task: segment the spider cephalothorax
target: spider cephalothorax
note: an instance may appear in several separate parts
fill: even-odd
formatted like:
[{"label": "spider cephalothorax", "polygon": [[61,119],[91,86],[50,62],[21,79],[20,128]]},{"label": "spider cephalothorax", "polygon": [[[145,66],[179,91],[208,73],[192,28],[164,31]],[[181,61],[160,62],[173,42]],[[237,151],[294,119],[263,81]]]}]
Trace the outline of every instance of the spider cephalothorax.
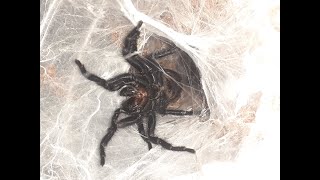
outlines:
[{"label": "spider cephalothorax", "polygon": [[[103,138],[100,144],[100,149],[101,165],[105,165],[105,153],[104,149],[118,128],[120,128],[135,124],[138,126],[138,130],[144,141],[148,144],[148,148],[151,149],[152,147],[151,143],[162,145],[163,148],[174,151],[186,151],[192,153],[196,152],[192,149],[181,146],[174,146],[162,139],[155,136],[154,132],[156,123],[156,113],[163,115],[169,114],[176,115],[192,115],[194,111],[175,110],[167,109],[168,104],[179,98],[182,90],[179,84],[181,78],[179,74],[172,70],[162,68],[156,60],[176,52],[174,51],[178,48],[174,47],[142,57],[138,54],[135,54],[137,50],[137,40],[140,34],[139,28],[141,27],[143,21],[139,21],[138,25],[133,29],[130,32],[125,39],[122,54],[127,62],[136,69],[134,73],[124,73],[108,80],[105,80],[87,71],[82,63],[78,60],[74,60],[81,72],[87,79],[96,83],[109,91],[116,91],[120,90],[120,95],[128,98],[122,103],[120,108],[116,109],[112,118],[110,126],[107,133]],[[143,119],[147,119],[147,125],[146,132],[143,123]],[[121,113],[127,116],[119,120],[118,118]]]}]

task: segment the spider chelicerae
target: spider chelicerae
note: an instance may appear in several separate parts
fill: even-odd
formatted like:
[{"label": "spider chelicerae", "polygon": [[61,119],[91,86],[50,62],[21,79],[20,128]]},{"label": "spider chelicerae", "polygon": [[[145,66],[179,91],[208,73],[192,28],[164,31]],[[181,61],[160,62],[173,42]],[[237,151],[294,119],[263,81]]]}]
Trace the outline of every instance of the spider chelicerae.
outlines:
[{"label": "spider chelicerae", "polygon": [[[158,137],[154,134],[156,123],[156,113],[163,115],[167,115],[168,114],[181,116],[188,115],[193,115],[193,111],[167,109],[168,103],[175,101],[181,96],[182,88],[178,85],[181,80],[181,78],[179,74],[173,70],[162,68],[156,60],[174,53],[177,48],[175,46],[143,57],[136,53],[137,49],[137,41],[140,34],[139,30],[143,22],[139,21],[136,27],[135,27],[129,32],[124,41],[124,47],[122,50],[122,54],[125,59],[136,71],[136,73],[127,73],[121,74],[108,80],[103,79],[87,71],[83,64],[78,60],[74,60],[81,72],[87,79],[96,83],[109,91],[116,91],[120,90],[120,96],[125,96],[128,98],[122,103],[120,108],[116,109],[112,117],[111,124],[107,131],[107,133],[102,139],[100,145],[100,163],[102,167],[105,163],[105,148],[117,129],[129,126],[135,124],[138,126],[138,130],[142,138],[148,145],[149,151],[152,147],[151,143],[161,145],[163,148],[174,151],[184,151],[192,153],[196,153],[194,149],[189,148],[182,146],[175,146]],[[125,118],[119,120],[118,118],[121,113],[126,114]],[[146,131],[143,123],[143,119],[147,119],[147,124]]]}]

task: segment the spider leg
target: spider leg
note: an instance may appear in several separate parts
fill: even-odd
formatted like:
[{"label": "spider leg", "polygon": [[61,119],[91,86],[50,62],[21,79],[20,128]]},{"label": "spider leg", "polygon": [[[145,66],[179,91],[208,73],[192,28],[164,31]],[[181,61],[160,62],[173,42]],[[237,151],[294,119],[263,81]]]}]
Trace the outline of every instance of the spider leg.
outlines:
[{"label": "spider leg", "polygon": [[88,80],[96,82],[97,84],[101,86],[105,85],[106,82],[107,81],[97,76],[96,75],[89,72],[87,72],[86,68],[84,66],[80,61],[76,59],[75,62],[79,68],[83,76],[85,76]]},{"label": "spider leg", "polygon": [[168,80],[166,81],[169,88],[167,89],[170,89],[173,95],[170,97],[170,101],[173,101],[179,98],[181,94],[182,90],[182,88],[180,84],[178,83],[180,83],[182,79],[180,75],[174,71],[169,69],[165,69],[165,71],[168,75],[170,77],[167,77]]},{"label": "spider leg", "polygon": [[[162,87],[162,81],[161,74],[159,71],[162,69],[160,65],[151,58],[152,59],[147,59],[142,57],[137,54],[133,55],[125,58],[128,63],[137,70],[138,70],[140,74],[144,76],[146,74],[150,75],[151,76],[146,76],[149,82],[149,84],[158,84]],[[122,56],[126,56],[137,51],[137,41],[139,37],[140,33],[140,31],[139,30],[143,22],[139,21],[136,27],[131,30],[126,37],[124,41],[124,47],[122,50]],[[163,53],[159,53],[161,54],[155,55],[160,57]],[[166,52],[167,55],[170,52]]]},{"label": "spider leg", "polygon": [[134,56],[127,58],[126,59],[127,62],[133,67],[141,74],[146,74],[146,73],[154,71],[159,69],[160,67],[160,65],[156,63],[151,63],[149,62],[150,60],[144,58],[138,55],[134,55]]},{"label": "spider leg", "polygon": [[115,91],[120,89],[124,86],[127,85],[131,86],[133,84],[138,83],[146,87],[148,86],[148,83],[144,77],[136,75],[133,75],[129,73],[125,73],[117,76],[108,80],[107,81],[106,86],[110,89],[108,90]]},{"label": "spider leg", "polygon": [[141,21],[139,21],[136,27],[131,30],[126,37],[124,41],[124,43],[125,47],[122,50],[122,55],[125,56],[136,51],[137,51],[137,39],[139,38],[140,32],[139,30],[143,22]]},{"label": "spider leg", "polygon": [[150,113],[148,118],[147,129],[147,136],[149,137],[155,134],[154,133],[154,132],[156,124],[156,118],[155,113]]},{"label": "spider leg", "polygon": [[149,83],[141,76],[133,76],[132,74],[128,73],[121,74],[115,77],[108,80],[103,79],[87,71],[84,66],[79,60],[75,60],[75,62],[78,66],[82,74],[89,80],[94,82],[108,90],[112,91],[116,91],[126,85],[132,85],[133,82],[137,82],[147,87]]},{"label": "spider leg", "polygon": [[169,103],[168,99],[163,92],[158,93],[160,94],[158,99],[158,103],[156,104],[156,108],[155,108],[159,114],[164,114],[165,112],[165,110]]},{"label": "spider leg", "polygon": [[148,144],[148,148],[149,150],[152,149],[152,146],[150,142],[145,133],[144,127],[142,122],[137,122],[139,123],[136,123],[138,127],[138,130],[143,140]]},{"label": "spider leg", "polygon": [[[156,108],[158,113],[162,115],[169,115],[167,114],[180,116],[189,115],[193,115],[193,111],[176,110],[172,110],[166,109],[169,103],[169,102],[163,93],[161,93],[158,103]],[[177,92],[178,93],[174,95],[177,97],[179,97],[181,92]],[[152,118],[149,118],[149,121],[152,121]],[[176,98],[174,97],[170,99],[172,99]]]},{"label": "spider leg", "polygon": [[189,115],[193,115],[193,111],[189,111],[179,110],[170,110],[166,109],[163,113],[165,116],[167,114],[180,116]]},{"label": "spider leg", "polygon": [[160,138],[152,136],[149,137],[149,138],[152,143],[161,145],[163,148],[173,151],[184,151],[192,153],[195,153],[195,150],[190,148],[188,148],[184,146],[171,146],[173,145]]},{"label": "spider leg", "polygon": [[121,110],[120,108],[116,110],[115,110],[114,114],[112,118],[111,125],[112,126],[108,128],[108,132],[107,133],[102,139],[100,145],[100,163],[102,167],[105,163],[105,158],[106,156],[104,148],[108,143],[116,131],[117,130],[117,126],[115,122],[119,116]]},{"label": "spider leg", "polygon": [[135,55],[126,59],[128,63],[136,69],[142,74],[158,72],[162,70],[164,70],[163,69],[156,60],[163,57],[167,56],[174,53],[177,49],[177,48],[175,45],[174,47],[170,48],[154,53],[150,54],[152,55],[147,55],[146,58],[144,58],[138,55]]},{"label": "spider leg", "polygon": [[195,153],[195,150],[193,149],[187,148],[183,146],[173,146],[173,145],[158,137],[154,136],[154,131],[156,122],[155,113],[150,113],[149,116],[148,126],[147,133],[149,139],[152,143],[161,145],[163,148],[174,151],[186,151],[191,153]]},{"label": "spider leg", "polygon": [[149,84],[159,84],[161,87],[163,84],[162,79],[161,75],[162,75],[161,71],[163,71],[162,67],[154,60],[153,59],[149,59],[142,57],[139,55],[135,55],[128,58],[126,58],[126,60],[130,65],[131,66],[135,68],[140,74],[148,79]]},{"label": "spider leg", "polygon": [[[136,51],[137,51],[137,41],[139,37],[140,33],[140,31],[139,30],[143,22],[141,21],[139,21],[136,27],[135,27],[129,32],[124,41],[124,45],[125,45],[122,51],[123,56],[125,56]],[[161,66],[157,63],[151,63],[146,62],[143,58],[138,55],[134,55],[126,59],[131,66],[132,66],[142,73],[145,73],[149,71],[154,70],[155,67],[159,67]],[[148,66],[145,65],[148,64]]]},{"label": "spider leg", "polygon": [[151,54],[147,56],[148,59],[151,58],[155,60],[159,59],[172,54],[176,52],[177,51],[177,47],[175,46],[171,47],[157,52]]},{"label": "spider leg", "polygon": [[130,116],[120,120],[116,122],[117,127],[120,128],[126,127],[131,125],[134,124],[139,123],[137,122],[141,121],[141,115],[132,115],[134,116]]}]

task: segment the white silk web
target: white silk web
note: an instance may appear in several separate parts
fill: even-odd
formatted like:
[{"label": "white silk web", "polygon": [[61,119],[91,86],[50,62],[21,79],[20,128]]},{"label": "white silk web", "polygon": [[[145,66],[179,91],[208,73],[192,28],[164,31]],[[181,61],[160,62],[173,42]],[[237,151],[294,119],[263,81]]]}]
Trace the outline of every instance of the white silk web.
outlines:
[{"label": "white silk web", "polygon": [[[279,0],[268,1],[254,0],[125,0],[41,0],[40,13],[40,76],[41,84],[40,105],[41,130],[40,137],[40,179],[88,180],[109,179],[130,179],[134,180],[161,179],[279,179],[279,107],[280,101],[279,84],[279,64],[280,9]],[[144,21],[138,47],[141,52],[152,33],[169,39],[191,56],[198,67],[202,76],[202,84],[211,113],[209,117],[204,121],[195,116],[178,117],[174,116],[158,116],[156,134],[175,145],[183,145],[197,150],[196,155],[184,152],[172,152],[155,145],[153,149],[148,151],[147,145],[139,136],[136,125],[118,130],[106,148],[106,163],[104,167],[100,166],[98,146],[108,127],[114,110],[118,107],[124,98],[119,96],[117,92],[109,92],[84,78],[74,63],[74,59],[78,59],[85,64],[87,70],[106,79],[128,71],[129,66],[121,56],[122,40],[139,20]]]}]

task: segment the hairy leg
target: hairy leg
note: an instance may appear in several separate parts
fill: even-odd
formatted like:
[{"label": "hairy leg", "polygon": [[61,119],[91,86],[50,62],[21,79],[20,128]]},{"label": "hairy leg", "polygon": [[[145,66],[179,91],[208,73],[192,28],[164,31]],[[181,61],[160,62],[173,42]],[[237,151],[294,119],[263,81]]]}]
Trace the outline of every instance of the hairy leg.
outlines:
[{"label": "hairy leg", "polygon": [[195,150],[188,148],[187,148],[183,146],[174,146],[171,144],[160,138],[155,136],[154,133],[156,122],[156,120],[155,113],[150,113],[149,116],[148,125],[147,134],[149,139],[152,143],[161,145],[163,148],[174,151],[186,151],[191,153],[195,153]]},{"label": "hairy leg", "polygon": [[152,143],[161,145],[164,148],[168,150],[175,151],[184,151],[192,153],[195,153],[195,150],[190,148],[184,147],[186,146],[174,146],[171,144],[160,138],[154,136],[150,136],[149,138]]},{"label": "hairy leg", "polygon": [[189,111],[179,110],[170,110],[166,109],[163,113],[165,116],[167,114],[180,116],[189,115],[193,115],[193,111]]},{"label": "hairy leg", "polygon": [[172,54],[176,52],[177,51],[177,47],[175,46],[159,51],[146,56],[146,57],[156,60]]},{"label": "hairy leg", "polygon": [[149,84],[159,84],[160,86],[162,85],[162,81],[161,72],[162,68],[157,62],[153,62],[152,60],[144,58],[138,55],[135,55],[126,59],[129,64],[133,67],[143,76],[147,78]]},{"label": "hairy leg", "polygon": [[180,75],[176,72],[172,70],[168,69],[165,69],[166,76],[164,77],[165,81],[165,84],[168,88],[171,95],[172,96],[168,97],[169,101],[172,102],[178,99],[181,95],[182,90],[181,83],[182,79]]},{"label": "hairy leg", "polygon": [[106,135],[105,135],[101,141],[100,146],[100,163],[102,167],[105,163],[105,158],[106,156],[104,148],[107,146],[108,142],[109,142],[116,131],[117,130],[117,126],[115,122],[119,116],[121,110],[120,108],[116,110],[115,110],[114,114],[112,118],[111,125],[108,129],[108,131]]},{"label": "hairy leg", "polygon": [[[161,66],[156,62],[153,60],[148,59],[144,58],[137,54],[127,57],[125,57],[127,62],[138,71],[141,75],[150,74],[150,76],[145,76],[151,78],[148,78],[149,84],[158,84],[162,85],[161,81],[159,83],[159,80],[161,80],[161,75],[159,72],[161,70]],[[124,41],[124,47],[122,51],[123,56],[126,56],[137,51],[137,41],[139,37],[140,33],[140,31],[139,30],[143,22],[139,21],[136,27],[135,27],[129,32]]]},{"label": "hairy leg", "polygon": [[139,21],[136,27],[131,30],[126,37],[124,41],[124,48],[122,50],[122,55],[125,56],[136,51],[137,51],[137,39],[139,38],[140,32],[139,30],[142,25],[143,22],[141,21]]},{"label": "hairy leg", "polygon": [[155,128],[156,124],[156,117],[154,112],[153,112],[151,113],[150,113],[148,117],[147,130],[147,136],[149,137],[154,135]]},{"label": "hairy leg", "polygon": [[144,127],[142,122],[139,122],[138,124],[137,122],[138,130],[142,138],[148,145],[148,146],[149,151],[152,147],[151,143],[150,142],[145,133]]},{"label": "hairy leg", "polygon": [[117,121],[116,124],[118,128],[122,128],[138,123],[140,120],[141,122],[141,115],[132,115],[134,116],[130,116]]},{"label": "hairy leg", "polygon": [[145,86],[148,86],[148,82],[141,76],[135,76],[129,73],[127,73],[121,74],[115,77],[108,80],[103,79],[94,74],[91,73],[86,70],[84,66],[79,60],[75,60],[75,62],[79,68],[83,76],[84,76],[89,80],[94,82],[108,90],[112,91],[116,91],[126,85],[133,85],[131,84],[137,82]]}]

